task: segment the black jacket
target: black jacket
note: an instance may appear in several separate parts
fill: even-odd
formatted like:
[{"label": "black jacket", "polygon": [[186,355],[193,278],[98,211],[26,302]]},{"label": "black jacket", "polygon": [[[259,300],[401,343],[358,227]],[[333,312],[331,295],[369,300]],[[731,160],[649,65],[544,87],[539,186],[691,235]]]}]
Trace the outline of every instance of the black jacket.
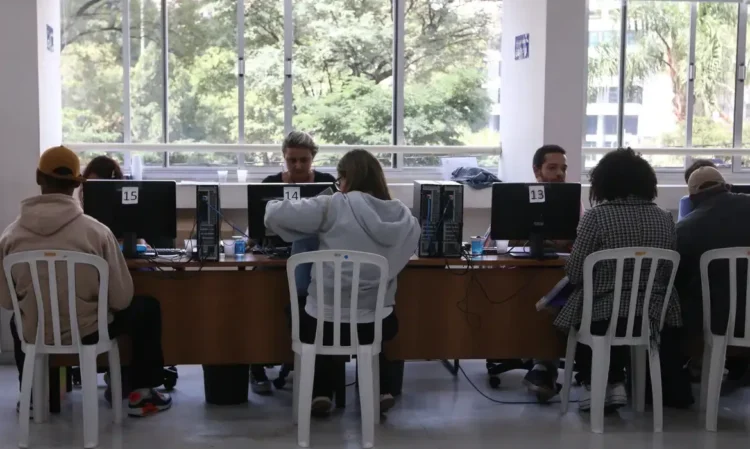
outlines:
[{"label": "black jacket", "polygon": [[[313,170],[314,176],[314,183],[332,183],[336,182],[336,178],[330,174]],[[283,183],[282,174],[284,173],[280,172],[275,175],[271,175],[263,179],[262,183]]]},{"label": "black jacket", "polygon": [[[717,190],[691,198],[696,204],[695,210],[676,225],[676,246],[681,258],[675,285],[680,297],[684,324],[690,332],[700,332],[703,328],[702,294],[700,272],[700,258],[706,252],[714,249],[734,247],[750,247],[750,195],[736,194],[723,190]],[[712,263],[709,267],[709,276],[711,288],[711,327],[714,334],[725,335],[729,311],[729,266],[727,261]],[[738,280],[738,290],[736,323],[744,323],[746,303],[747,262],[739,261],[737,266]],[[742,326],[737,326],[738,336],[743,334]]]}]

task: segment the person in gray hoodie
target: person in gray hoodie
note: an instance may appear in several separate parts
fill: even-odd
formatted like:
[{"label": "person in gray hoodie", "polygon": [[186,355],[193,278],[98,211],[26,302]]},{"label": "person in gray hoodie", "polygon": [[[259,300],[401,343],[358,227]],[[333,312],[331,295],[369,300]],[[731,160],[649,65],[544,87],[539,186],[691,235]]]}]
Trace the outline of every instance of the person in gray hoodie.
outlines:
[{"label": "person in gray hoodie", "polygon": [[[358,311],[347,309],[352,280],[351,267],[344,266],[342,273],[342,344],[349,344],[349,324],[352,314],[357,314],[359,343],[368,344],[374,339],[374,322],[378,319],[382,320],[384,342],[394,338],[398,330],[398,323],[394,310],[397,276],[405,267],[417,248],[420,232],[418,221],[401,201],[392,199],[388,191],[382,168],[376,158],[366,150],[353,150],[344,155],[337,166],[339,193],[298,201],[272,201],[267,206],[264,225],[286,241],[294,241],[304,238],[318,236],[321,250],[350,250],[377,254],[386,258],[389,263],[388,283],[383,316],[375,317],[375,310],[379,270],[372,266],[362,265],[360,276]],[[308,343],[314,343],[318,318],[324,320],[324,344],[332,344],[333,298],[333,267],[323,266],[324,279],[318,279],[314,269],[311,277],[306,304],[300,316],[300,339]],[[331,408],[336,367],[334,359],[328,356],[317,356],[313,394],[313,414],[319,416],[329,414]],[[381,413],[393,406],[394,402],[387,374],[387,359],[380,353]],[[318,310],[315,295],[318,282],[324,282],[324,310]]]},{"label": "person in gray hoodie", "polygon": [[[73,251],[98,256],[107,261],[109,268],[108,305],[108,330],[111,338],[128,334],[132,344],[130,375],[129,415],[140,417],[156,413],[170,408],[172,402],[169,395],[158,392],[154,389],[164,383],[163,358],[161,342],[161,313],[158,301],[153,298],[133,295],[133,282],[116,238],[105,225],[84,214],[77,199],[73,197],[74,191],[84,179],[80,173],[80,162],[77,155],[68,148],[60,146],[49,149],[41,156],[36,176],[42,194],[22,201],[20,216],[4,230],[0,238],[0,266],[7,255],[26,251],[45,250]],[[20,378],[25,357],[21,347],[21,337],[28,342],[35,342],[37,322],[37,307],[29,267],[15,264],[12,271],[13,285],[9,285],[5,276],[0,274],[0,306],[11,311],[13,306],[9,288],[14,288],[18,298],[20,315],[11,319],[11,331],[14,342],[15,356]],[[98,300],[99,278],[94,267],[80,266],[76,268],[76,304],[80,338],[83,344],[96,344],[98,340]],[[71,344],[72,333],[67,310],[68,291],[66,271],[58,267],[57,277],[61,335],[63,344]],[[52,320],[49,309],[45,307],[45,339],[47,344],[53,344]],[[38,271],[44,302],[49,303],[47,271],[43,268]],[[22,330],[16,327],[16,318],[20,318]]]}]

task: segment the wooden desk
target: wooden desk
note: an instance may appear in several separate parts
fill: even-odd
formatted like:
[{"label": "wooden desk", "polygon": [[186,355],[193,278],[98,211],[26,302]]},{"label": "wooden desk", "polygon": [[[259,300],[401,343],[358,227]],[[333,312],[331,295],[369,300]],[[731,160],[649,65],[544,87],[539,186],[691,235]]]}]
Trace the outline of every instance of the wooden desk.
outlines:
[{"label": "wooden desk", "polygon": [[[562,278],[564,260],[543,261],[521,260],[503,256],[487,256],[472,262],[472,269],[467,270],[465,260],[413,259],[399,277],[396,309],[399,322],[399,335],[385,348],[389,357],[398,360],[421,359],[465,359],[533,357],[555,358],[564,354],[563,338],[552,325],[553,316],[535,311],[535,303]],[[284,308],[289,302],[285,266],[286,261],[247,254],[244,258],[202,263],[175,260],[160,262],[137,260],[129,261],[137,294],[153,296],[161,302],[165,359],[167,365],[197,364],[275,363],[291,359],[289,330]]]}]

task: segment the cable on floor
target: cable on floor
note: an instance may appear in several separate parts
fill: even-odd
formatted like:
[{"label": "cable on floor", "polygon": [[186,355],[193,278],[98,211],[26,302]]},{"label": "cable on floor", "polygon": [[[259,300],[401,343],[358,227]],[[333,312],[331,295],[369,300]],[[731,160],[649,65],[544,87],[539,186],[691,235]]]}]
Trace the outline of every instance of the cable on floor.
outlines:
[{"label": "cable on floor", "polygon": [[[458,365],[459,370],[470,385],[482,396],[486,399],[494,403],[505,405],[528,405],[541,404],[537,401],[503,401],[495,399],[489,396],[479,389],[471,380],[464,370],[462,366]],[[562,401],[558,400],[546,402],[541,405],[552,404],[558,404]],[[575,403],[580,402],[577,400],[569,400],[569,403]]]}]

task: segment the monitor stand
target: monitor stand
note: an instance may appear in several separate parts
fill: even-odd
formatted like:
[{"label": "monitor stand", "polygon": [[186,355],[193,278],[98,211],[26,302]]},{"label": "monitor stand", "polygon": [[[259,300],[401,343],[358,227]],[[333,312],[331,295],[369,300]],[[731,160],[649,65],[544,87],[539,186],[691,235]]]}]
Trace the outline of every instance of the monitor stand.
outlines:
[{"label": "monitor stand", "polygon": [[133,259],[138,257],[137,246],[137,242],[138,240],[136,234],[131,232],[126,232],[123,236],[123,255],[128,259]]},{"label": "monitor stand", "polygon": [[544,246],[544,239],[541,234],[536,233],[532,233],[529,238],[529,247],[530,251],[528,253],[524,252],[510,252],[511,257],[522,259],[551,260],[559,258],[558,253],[551,251],[546,253]]}]

